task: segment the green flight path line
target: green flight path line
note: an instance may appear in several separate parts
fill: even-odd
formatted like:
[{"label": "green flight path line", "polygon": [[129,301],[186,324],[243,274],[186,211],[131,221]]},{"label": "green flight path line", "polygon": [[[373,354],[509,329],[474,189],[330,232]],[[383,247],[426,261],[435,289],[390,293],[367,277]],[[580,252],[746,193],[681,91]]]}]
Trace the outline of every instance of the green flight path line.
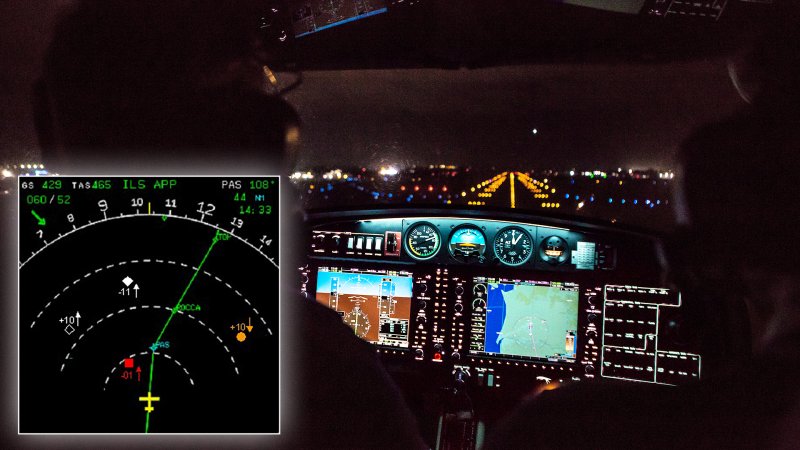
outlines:
[{"label": "green flight path line", "polygon": [[[182,302],[203,266],[215,245],[220,241],[219,237],[221,233],[217,231],[210,245],[200,263],[188,283],[175,306],[172,309],[171,313],[154,343],[154,344],[160,341],[173,317],[176,313],[179,306]],[[155,351],[155,347],[151,347],[151,359],[149,375],[148,392],[148,397],[152,391]],[[145,433],[149,433],[149,427],[150,411],[147,411],[146,418]]]}]

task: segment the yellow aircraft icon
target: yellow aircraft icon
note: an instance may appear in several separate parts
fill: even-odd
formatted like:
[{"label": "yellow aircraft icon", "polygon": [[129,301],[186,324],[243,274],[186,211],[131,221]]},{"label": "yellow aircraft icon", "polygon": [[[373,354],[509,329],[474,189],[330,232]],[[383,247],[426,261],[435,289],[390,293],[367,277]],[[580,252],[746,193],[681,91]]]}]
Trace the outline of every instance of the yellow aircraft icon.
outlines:
[{"label": "yellow aircraft icon", "polygon": [[147,401],[148,403],[144,410],[148,412],[152,412],[154,409],[152,405],[153,400],[154,401],[160,401],[160,397],[152,397],[151,392],[148,392],[148,396],[146,397],[139,397],[139,401]]}]

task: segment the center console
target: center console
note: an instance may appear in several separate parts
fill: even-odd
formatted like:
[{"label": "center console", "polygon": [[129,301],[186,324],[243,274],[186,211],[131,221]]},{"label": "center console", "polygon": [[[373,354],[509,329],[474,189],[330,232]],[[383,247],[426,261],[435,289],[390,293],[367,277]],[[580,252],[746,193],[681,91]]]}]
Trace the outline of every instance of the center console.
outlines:
[{"label": "center console", "polygon": [[[526,395],[568,383],[633,382],[676,386],[701,379],[701,357],[691,345],[673,338],[672,328],[680,322],[681,296],[677,291],[660,286],[662,272],[657,241],[647,236],[590,226],[577,227],[555,222],[534,223],[510,217],[505,220],[471,216],[419,215],[398,217],[318,217],[308,236],[308,264],[301,269],[301,289],[308,301],[316,301],[336,311],[357,336],[372,343],[418,415],[443,418],[448,402],[439,400],[445,392],[467,392],[470,404],[455,410],[470,410],[477,420],[490,423],[505,414]],[[432,430],[440,437],[444,430]]]}]

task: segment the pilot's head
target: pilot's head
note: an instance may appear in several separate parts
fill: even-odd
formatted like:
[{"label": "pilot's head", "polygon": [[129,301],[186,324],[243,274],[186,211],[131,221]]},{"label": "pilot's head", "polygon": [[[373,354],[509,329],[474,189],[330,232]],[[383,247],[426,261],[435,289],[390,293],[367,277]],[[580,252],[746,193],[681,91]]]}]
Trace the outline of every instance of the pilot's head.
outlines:
[{"label": "pilot's head", "polygon": [[797,4],[781,3],[764,30],[750,46],[747,61],[753,82],[752,98],[739,114],[723,122],[702,127],[683,146],[681,153],[681,172],[677,186],[676,210],[687,231],[675,244],[679,271],[694,271],[693,276],[721,299],[714,307],[721,318],[725,300],[738,300],[746,303],[753,339],[750,343],[757,352],[783,351],[780,345],[795,345],[796,339],[787,336],[800,336],[800,304],[797,300],[800,289],[800,229],[797,225],[800,214],[800,199],[796,187],[800,166],[800,23]]},{"label": "pilot's head", "polygon": [[779,2],[756,36],[747,46],[747,55],[742,63],[750,75],[750,103],[735,117],[721,123],[703,127],[686,142],[680,155],[682,175],[680,179],[679,220],[691,225],[694,234],[702,238],[703,253],[710,255],[726,254],[728,260],[741,262],[751,267],[762,267],[774,271],[793,272],[800,268],[800,257],[796,253],[796,221],[800,214],[800,200],[793,186],[800,171],[800,52],[800,6],[794,2]]},{"label": "pilot's head", "polygon": [[278,97],[266,95],[263,67],[270,58],[270,50],[259,31],[259,18],[263,16],[264,2],[256,0],[225,2],[213,0],[80,0],[69,5],[57,25],[45,60],[43,76],[36,89],[36,121],[44,158],[49,162],[91,165],[98,161],[114,165],[153,162],[175,166],[191,167],[204,161],[211,167],[269,167],[284,162],[287,140],[296,140],[297,117],[291,108]]},{"label": "pilot's head", "polygon": [[759,25],[746,34],[743,29],[745,44],[729,58],[728,71],[735,88],[744,101],[752,105],[774,110],[782,114],[800,114],[800,36],[800,4],[793,0],[784,0],[775,2],[764,21],[758,21]]}]

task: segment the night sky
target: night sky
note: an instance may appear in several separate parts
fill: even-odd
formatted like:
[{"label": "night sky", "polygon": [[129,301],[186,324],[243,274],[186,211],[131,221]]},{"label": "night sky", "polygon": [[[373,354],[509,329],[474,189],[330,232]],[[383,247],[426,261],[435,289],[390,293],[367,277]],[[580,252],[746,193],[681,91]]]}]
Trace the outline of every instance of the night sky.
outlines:
[{"label": "night sky", "polygon": [[303,144],[305,165],[363,165],[448,163],[523,168],[602,167],[671,168],[676,148],[695,126],[723,118],[742,104],[728,78],[724,61],[638,65],[543,65],[467,70],[395,70],[312,72],[304,74],[305,84],[287,96],[304,120]]}]

